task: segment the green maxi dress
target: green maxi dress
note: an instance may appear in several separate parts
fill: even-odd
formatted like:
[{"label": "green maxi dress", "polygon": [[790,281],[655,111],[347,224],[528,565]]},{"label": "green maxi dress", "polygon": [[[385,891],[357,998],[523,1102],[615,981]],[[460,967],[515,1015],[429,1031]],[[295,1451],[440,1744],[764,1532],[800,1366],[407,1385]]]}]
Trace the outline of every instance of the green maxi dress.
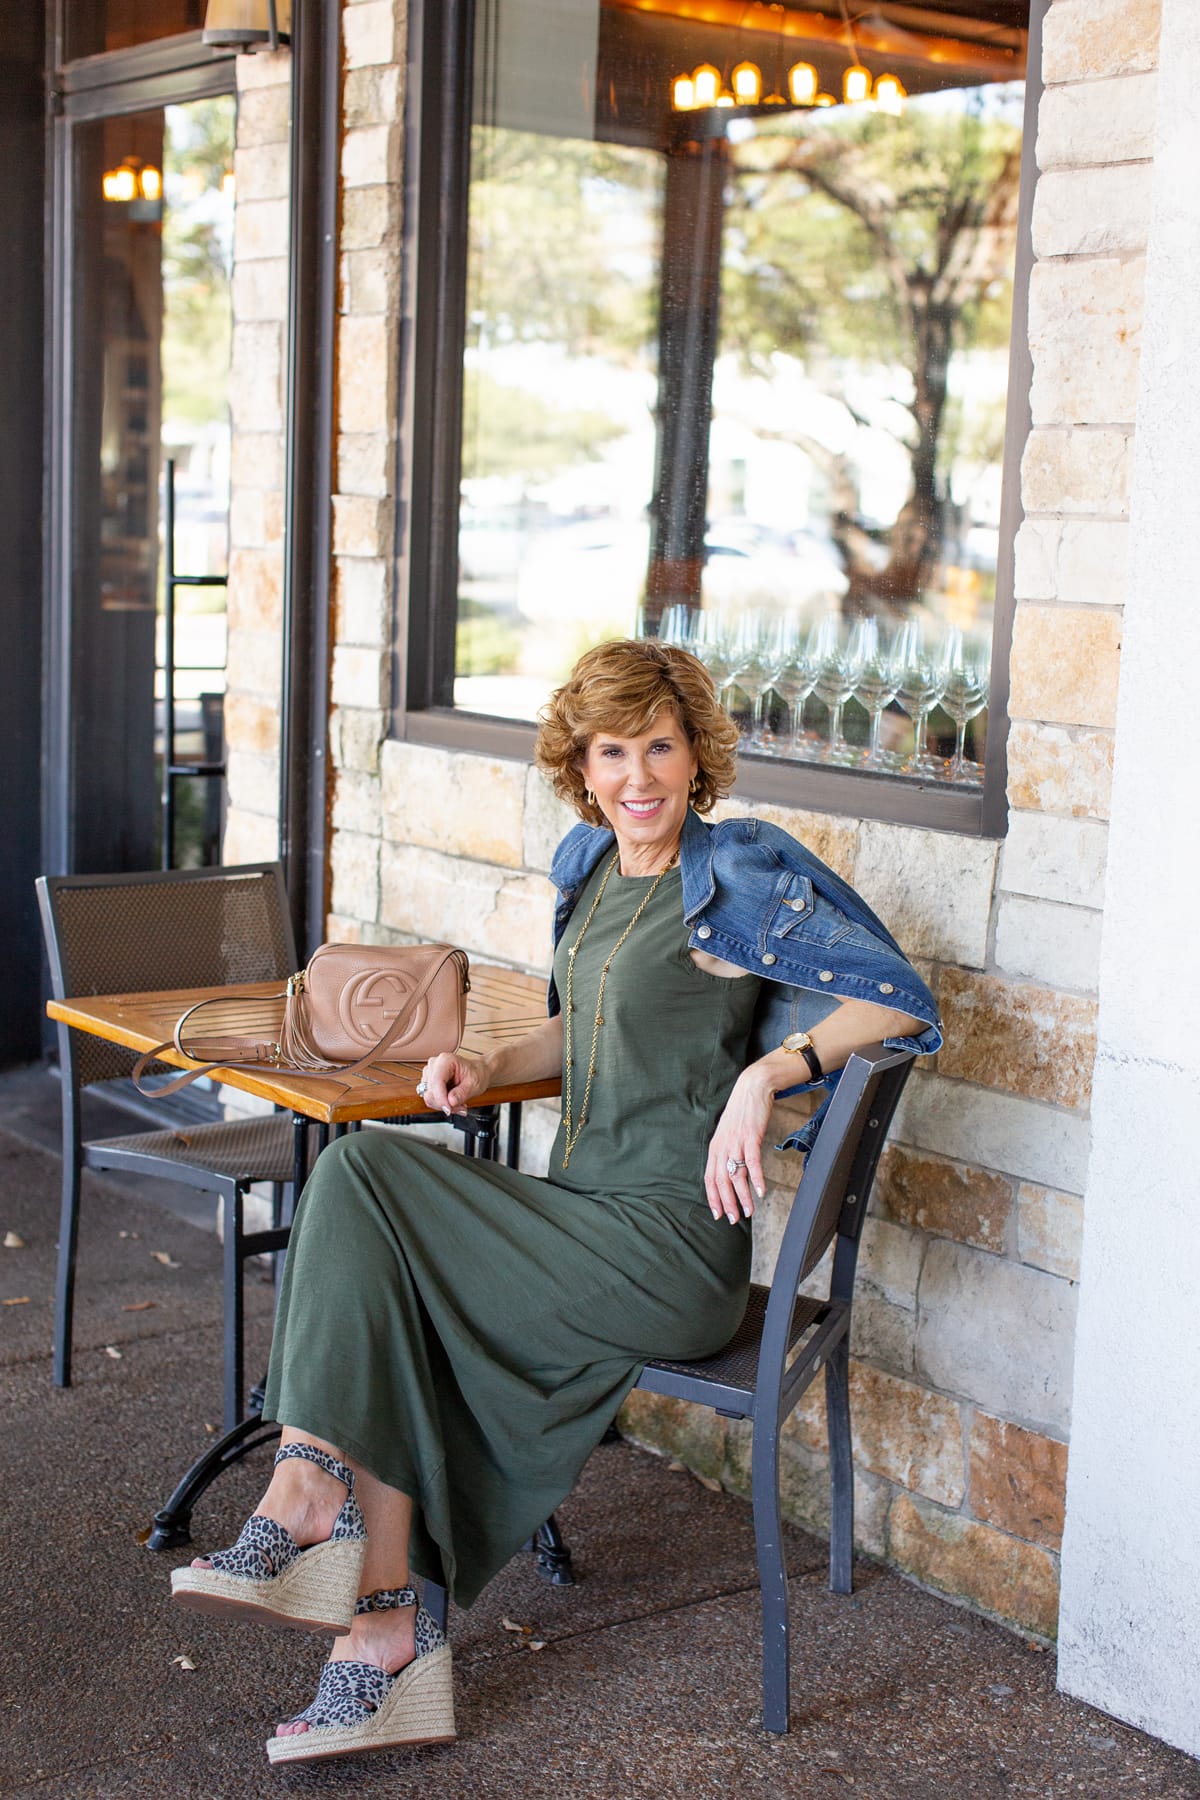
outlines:
[{"label": "green maxi dress", "polygon": [[[749,1224],[713,1220],[702,1185],[708,1143],[745,1056],[759,983],[755,976],[724,980],[699,970],[688,952],[679,870],[669,872],[610,967],[587,1121],[565,1167],[561,1123],[545,1179],[466,1157],[392,1131],[366,1131],[338,1139],[321,1157],[299,1205],[285,1272],[264,1414],[333,1442],[381,1479],[414,1498],[413,1568],[445,1585],[466,1606],[563,1499],[649,1357],[684,1358],[714,1352],[731,1337],[744,1311],[750,1260]],[[582,1099],[601,968],[652,882],[614,873],[575,960],[575,1109]],[[566,1004],[566,946],[575,942],[607,866],[607,858],[580,899],[555,959],[556,984]]]}]

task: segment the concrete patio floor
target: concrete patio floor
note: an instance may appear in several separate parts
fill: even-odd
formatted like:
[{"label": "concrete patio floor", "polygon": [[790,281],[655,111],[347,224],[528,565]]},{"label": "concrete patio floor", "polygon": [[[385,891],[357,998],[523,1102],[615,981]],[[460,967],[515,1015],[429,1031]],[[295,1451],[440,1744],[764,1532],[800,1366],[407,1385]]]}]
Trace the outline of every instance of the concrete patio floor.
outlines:
[{"label": "concrete patio floor", "polygon": [[[262,1749],[271,1721],[307,1703],[323,1651],[319,1641],[174,1613],[166,1602],[168,1569],[191,1552],[151,1555],[135,1539],[217,1419],[219,1400],[219,1250],[214,1234],[149,1197],[96,1178],[85,1182],[74,1387],[56,1392],[49,1378],[59,1161],[47,1148],[46,1079],[35,1072],[0,1078],[0,1234],[16,1232],[25,1247],[0,1250],[0,1313],[2,1624],[0,1631],[0,1794],[90,1800],[238,1800],[272,1794],[439,1795],[456,1800],[505,1800],[723,1794],[937,1800],[952,1796],[1200,1796],[1200,1764],[1054,1691],[1054,1656],[861,1560],[852,1599],[830,1595],[822,1543],[789,1531],[794,1650],[792,1734],[775,1739],[758,1726],[758,1613],[749,1507],[625,1443],[600,1447],[560,1517],[580,1578],[575,1588],[550,1588],[522,1555],[466,1614],[451,1614],[460,1738],[453,1746],[272,1773]],[[199,1505],[193,1528],[202,1547],[229,1542],[262,1489],[270,1453],[264,1449],[220,1480]],[[252,1363],[265,1359],[272,1301],[268,1285],[251,1283]],[[505,1619],[546,1644],[535,1654]]]}]

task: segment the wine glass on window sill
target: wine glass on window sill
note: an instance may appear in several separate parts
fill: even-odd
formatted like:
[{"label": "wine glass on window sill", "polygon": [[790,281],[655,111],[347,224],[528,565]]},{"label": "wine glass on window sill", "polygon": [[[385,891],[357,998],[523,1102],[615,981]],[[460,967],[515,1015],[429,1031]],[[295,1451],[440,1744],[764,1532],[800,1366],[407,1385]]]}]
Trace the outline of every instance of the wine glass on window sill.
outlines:
[{"label": "wine glass on window sill", "polygon": [[749,675],[753,708],[749,747],[761,753],[770,753],[775,747],[765,736],[765,704],[768,693],[778,692],[778,684],[789,660],[791,643],[787,619],[765,619],[760,615],[757,622],[757,635],[753,663]]},{"label": "wine glass on window sill", "polygon": [[939,773],[939,767],[927,748],[928,716],[941,699],[946,683],[947,671],[944,658],[928,646],[923,620],[911,619],[902,626],[897,642],[896,650],[901,672],[897,694],[900,704],[913,720],[914,738],[912,753],[903,766],[904,774],[933,777]]},{"label": "wine glass on window sill", "polygon": [[953,628],[948,636],[944,654],[945,683],[939,702],[955,724],[956,730],[955,749],[948,768],[951,781],[977,783],[982,780],[982,766],[965,757],[966,726],[987,706],[990,684],[990,663],[986,647],[977,641],[966,640],[960,628]]},{"label": "wine glass on window sill", "polygon": [[884,712],[895,698],[900,685],[902,669],[897,653],[898,635],[872,616],[859,621],[854,630],[854,657],[859,670],[855,694],[869,716],[870,730],[868,749],[862,766],[873,771],[893,769],[899,766],[900,758],[882,745],[882,721]]},{"label": "wine glass on window sill", "polygon": [[859,675],[858,648],[851,630],[838,617],[826,617],[814,629],[814,657],[816,665],[815,692],[829,709],[829,741],[821,761],[846,767],[857,761],[860,753],[846,742],[842,729],[844,703],[855,693]]},{"label": "wine glass on window sill", "polygon": [[733,671],[733,659],[728,621],[721,610],[705,610],[697,612],[692,641],[690,647],[709,672],[720,697]]},{"label": "wine glass on window sill", "polygon": [[815,687],[817,668],[810,633],[806,631],[801,618],[793,614],[784,621],[783,627],[786,637],[787,655],[774,683],[776,692],[787,707],[791,722],[786,754],[793,760],[813,760],[819,752],[819,743],[813,735],[805,733],[803,722],[804,706]]}]

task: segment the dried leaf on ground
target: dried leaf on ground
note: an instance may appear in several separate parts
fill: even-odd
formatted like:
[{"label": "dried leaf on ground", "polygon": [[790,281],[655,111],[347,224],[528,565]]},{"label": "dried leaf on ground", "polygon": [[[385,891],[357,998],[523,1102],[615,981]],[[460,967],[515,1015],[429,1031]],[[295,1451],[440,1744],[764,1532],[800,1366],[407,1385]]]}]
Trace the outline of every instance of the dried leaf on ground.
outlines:
[{"label": "dried leaf on ground", "polygon": [[26,1247],[25,1240],[15,1231],[9,1230],[4,1234],[3,1247],[9,1249],[18,1249]]},{"label": "dried leaf on ground", "polygon": [[126,1313],[136,1313],[155,1308],[157,1304],[153,1299],[140,1302],[128,1304],[123,1306],[121,1310]]},{"label": "dried leaf on ground", "polygon": [[686,1465],[681,1461],[677,1459],[673,1459],[667,1463],[668,1472],[686,1472]]},{"label": "dried leaf on ground", "polygon": [[710,1491],[717,1492],[722,1491],[721,1484],[718,1480],[698,1474],[694,1478],[705,1488]]},{"label": "dried leaf on ground", "polygon": [[105,1345],[104,1350],[105,1354],[112,1359],[117,1360],[122,1359],[123,1352],[111,1345]]},{"label": "dried leaf on ground", "polygon": [[533,1628],[516,1622],[507,1617],[503,1617],[501,1622],[503,1630],[526,1637],[530,1636]]},{"label": "dried leaf on ground", "polygon": [[176,1655],[172,1660],[172,1665],[177,1666],[184,1672],[195,1672],[197,1665],[186,1655]]},{"label": "dried leaf on ground", "polygon": [[217,1427],[213,1424],[209,1422],[204,1422],[204,1429],[207,1435],[216,1435]]},{"label": "dried leaf on ground", "polygon": [[151,1251],[152,1258],[167,1268],[176,1269],[182,1266],[181,1262],[174,1260],[166,1251]]},{"label": "dried leaf on ground", "polygon": [[21,1296],[19,1297],[7,1298],[3,1300],[2,1304],[6,1306],[16,1306],[30,1303],[30,1296]]},{"label": "dried leaf on ground", "polygon": [[545,1640],[530,1639],[526,1640],[525,1647],[532,1652],[537,1652],[543,1650],[548,1646]]}]

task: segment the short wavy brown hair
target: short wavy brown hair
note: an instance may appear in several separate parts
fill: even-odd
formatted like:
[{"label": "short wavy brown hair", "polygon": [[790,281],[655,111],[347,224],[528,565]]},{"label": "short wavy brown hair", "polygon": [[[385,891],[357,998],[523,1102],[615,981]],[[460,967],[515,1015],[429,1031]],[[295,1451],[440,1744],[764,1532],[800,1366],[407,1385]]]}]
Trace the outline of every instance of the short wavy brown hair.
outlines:
[{"label": "short wavy brown hair", "polygon": [[535,750],[536,765],[549,777],[557,796],[575,807],[581,818],[593,825],[607,824],[601,810],[587,800],[581,764],[592,738],[600,731],[631,738],[647,731],[664,707],[673,713],[697,757],[696,785],[689,803],[703,814],[732,789],[736,772],[737,729],[720,706],[711,676],[699,659],[684,649],[655,641],[626,639],[606,642],[581,655],[566,683],[555,691],[541,711]]}]

